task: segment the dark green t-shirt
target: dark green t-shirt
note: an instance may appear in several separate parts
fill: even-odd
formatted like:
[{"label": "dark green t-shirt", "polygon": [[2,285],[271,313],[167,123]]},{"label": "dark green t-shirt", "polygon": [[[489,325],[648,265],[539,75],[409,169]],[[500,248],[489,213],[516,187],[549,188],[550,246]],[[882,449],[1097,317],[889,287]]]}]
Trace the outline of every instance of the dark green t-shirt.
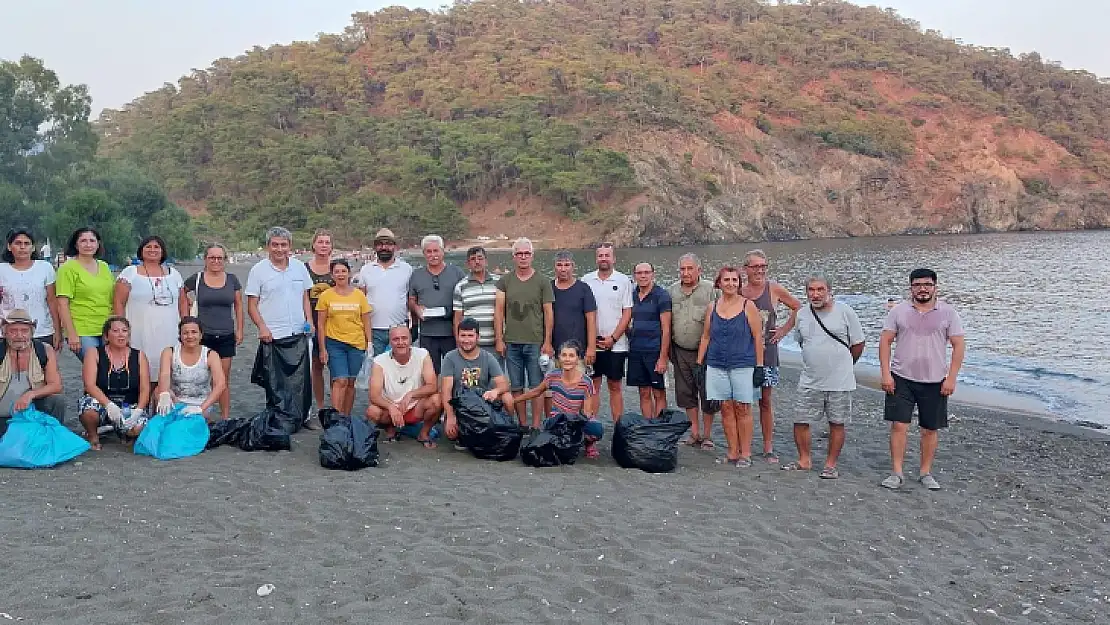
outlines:
[{"label": "dark green t-shirt", "polygon": [[544,340],[544,328],[543,305],[553,303],[554,297],[550,280],[536,271],[526,282],[519,279],[514,271],[501,276],[497,284],[497,289],[505,294],[505,315],[503,339],[505,343],[532,344],[542,344]]}]

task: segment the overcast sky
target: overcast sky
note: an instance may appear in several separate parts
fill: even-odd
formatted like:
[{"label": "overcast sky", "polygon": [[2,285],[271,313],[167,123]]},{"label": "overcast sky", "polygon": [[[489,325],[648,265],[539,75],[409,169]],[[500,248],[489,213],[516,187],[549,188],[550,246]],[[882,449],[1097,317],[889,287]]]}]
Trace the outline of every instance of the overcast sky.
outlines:
[{"label": "overcast sky", "polygon": [[[193,68],[207,68],[216,58],[235,56],[254,46],[314,39],[319,32],[339,32],[349,24],[351,12],[370,11],[394,4],[433,9],[445,3],[435,0],[391,2],[376,0],[195,0],[185,3],[156,0],[0,0],[0,59],[15,60],[25,53],[44,59],[64,83],[86,83],[92,92],[94,118],[102,107],[115,108],[167,82],[174,83]],[[1110,48],[1104,40],[1106,24],[1110,24],[1110,0],[906,0],[866,0],[867,4],[894,7],[903,15],[966,43],[1009,48],[1015,53],[1035,50],[1069,68],[1083,68],[1102,76],[1110,76]]]}]

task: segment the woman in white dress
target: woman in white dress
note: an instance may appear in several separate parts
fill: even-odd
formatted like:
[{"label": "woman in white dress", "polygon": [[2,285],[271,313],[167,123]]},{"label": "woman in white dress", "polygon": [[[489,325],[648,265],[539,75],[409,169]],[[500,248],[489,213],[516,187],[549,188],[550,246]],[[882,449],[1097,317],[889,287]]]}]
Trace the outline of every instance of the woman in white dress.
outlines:
[{"label": "woman in white dress", "polygon": [[217,404],[226,386],[224,371],[218,354],[201,344],[203,334],[200,322],[196,317],[186,316],[180,322],[178,328],[179,344],[164,349],[160,358],[160,371],[157,390],[158,396],[157,410],[159,414],[168,414],[175,404],[185,404],[186,411],[207,415],[209,409]]},{"label": "woman in white dress", "polygon": [[16,308],[26,310],[36,322],[34,338],[48,343],[57,351],[62,341],[62,330],[55,290],[56,274],[52,265],[47,261],[35,259],[35,244],[30,232],[22,227],[10,230],[6,238],[6,246],[0,264],[0,319]]},{"label": "woman in white dress", "polygon": [[137,253],[140,264],[126,267],[118,276],[114,296],[114,314],[125,316],[132,325],[131,345],[146,356],[150,364],[151,385],[156,384],[158,380],[162,350],[177,343],[177,327],[180,321],[179,303],[184,297],[184,282],[177,270],[165,265],[167,255],[165,241],[160,236],[148,236],[141,241]]}]

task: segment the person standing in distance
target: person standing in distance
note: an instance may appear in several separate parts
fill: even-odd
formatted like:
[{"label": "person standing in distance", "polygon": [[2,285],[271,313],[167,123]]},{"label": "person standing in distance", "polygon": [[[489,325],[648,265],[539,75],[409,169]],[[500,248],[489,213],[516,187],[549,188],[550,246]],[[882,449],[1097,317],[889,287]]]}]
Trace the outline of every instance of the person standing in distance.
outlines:
[{"label": "person standing in distance", "polygon": [[[882,486],[892,489],[900,488],[904,484],[903,465],[908,429],[915,405],[917,407],[921,438],[919,482],[931,491],[942,488],[932,474],[932,465],[938,445],[938,430],[947,427],[947,401],[956,389],[957,379],[965,354],[964,331],[957,311],[951,306],[937,299],[937,275],[932,269],[920,268],[910,273],[911,298],[896,305],[887,315],[881,336],[879,353],[883,390],[887,393],[884,409],[884,419],[891,422],[890,448],[893,473],[882,482]],[[950,362],[946,354],[949,343],[953,347]]]},{"label": "person standing in distance", "polygon": [[[553,304],[554,298],[550,281],[533,269],[533,244],[528,238],[519,238],[512,247],[516,270],[499,278],[497,286],[494,329],[496,350],[506,359],[512,394],[516,395],[541,383],[543,374],[539,361],[541,354],[552,356]],[[537,397],[532,402],[532,427],[538,430],[543,412],[543,397]],[[527,425],[528,402],[514,402],[520,425]]]},{"label": "person standing in distance", "polygon": [[[764,325],[763,329],[765,377],[759,401],[760,423],[763,440],[763,460],[775,464],[779,460],[773,449],[774,418],[772,394],[779,381],[779,364],[778,343],[794,328],[797,312],[802,304],[782,285],[767,278],[768,258],[760,248],[746,252],[744,263],[746,283],[740,291],[743,297],[754,302],[761,315]],[[781,326],[777,325],[777,307],[781,303],[790,309],[790,316]]]},{"label": "person standing in distance", "polygon": [[800,401],[794,424],[794,438],[798,451],[798,460],[781,466],[785,470],[811,471],[811,424],[827,420],[829,424],[829,444],[827,457],[820,478],[825,479],[838,479],[837,461],[845,441],[845,427],[851,420],[852,396],[856,383],[853,367],[864,351],[865,341],[862,327],[854,310],[848,305],[834,301],[827,277],[812,276],[806,280],[806,292],[809,306],[800,310],[794,333],[802,352],[803,365],[799,381]]},{"label": "person standing in distance", "polygon": [[629,276],[615,269],[615,250],[612,243],[606,242],[597,247],[595,256],[597,269],[582,277],[582,282],[588,285],[593,293],[597,307],[597,336],[595,340],[596,352],[592,378],[596,389],[600,395],[600,381],[603,376],[607,381],[611,419],[617,423],[624,411],[622,388],[628,350],[628,340],[626,332],[630,323],[633,304],[633,284]]},{"label": "person standing in distance", "polygon": [[432,234],[424,237],[421,246],[427,265],[414,270],[409,280],[408,297],[408,309],[419,322],[421,327],[419,342],[429,353],[435,373],[439,375],[444,355],[456,348],[453,324],[453,307],[454,291],[457,284],[466,279],[464,272],[457,266],[445,263],[442,237]]},{"label": "person standing in distance", "polygon": [[374,245],[375,260],[364,265],[359,272],[359,283],[373,309],[371,318],[372,328],[372,344],[375,356],[384,353],[390,346],[389,330],[393,327],[408,324],[407,297],[410,279],[413,272],[412,266],[402,258],[396,256],[398,242],[393,232],[386,228],[382,228],[375,234]]},{"label": "person standing in distance", "polygon": [[668,292],[654,282],[655,272],[652,264],[644,262],[636,265],[633,272],[638,287],[634,294],[629,342],[627,385],[638,388],[641,412],[647,419],[655,419],[666,406],[665,374],[667,369],[671,342],[671,314],[672,303]]},{"label": "person standing in distance", "polygon": [[[674,369],[676,405],[685,410],[692,425],[691,433],[685,444],[707,450],[715,449],[712,439],[712,427],[715,413],[720,412],[720,402],[706,400],[705,382],[697,365],[698,352],[710,303],[716,300],[716,293],[712,282],[701,279],[701,267],[699,259],[693,254],[684,254],[679,260],[679,280],[669,287],[668,292],[672,301],[672,326],[670,356]],[[699,405],[702,410],[699,419]]]},{"label": "person standing in distance", "polygon": [[465,318],[471,318],[478,326],[478,334],[477,345],[499,358],[495,349],[494,319],[497,289],[497,278],[488,271],[486,253],[484,248],[477,246],[467,250],[467,264],[470,275],[455,286],[453,294],[453,324],[457,345],[461,321]]}]

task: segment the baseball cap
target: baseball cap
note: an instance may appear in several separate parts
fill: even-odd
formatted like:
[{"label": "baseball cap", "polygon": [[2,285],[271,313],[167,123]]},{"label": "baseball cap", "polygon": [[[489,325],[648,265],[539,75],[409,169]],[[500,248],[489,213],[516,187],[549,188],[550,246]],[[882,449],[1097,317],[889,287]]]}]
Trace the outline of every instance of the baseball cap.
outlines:
[{"label": "baseball cap", "polygon": [[385,228],[381,228],[376,234],[374,240],[375,242],[385,240],[395,243],[398,242],[392,230]]},{"label": "baseball cap", "polygon": [[464,317],[460,322],[459,326],[459,330],[479,331],[479,323],[472,317]]},{"label": "baseball cap", "polygon": [[18,324],[23,324],[30,325],[33,329],[38,323],[32,318],[26,310],[22,309],[14,309],[6,315],[3,321],[3,325]]}]

